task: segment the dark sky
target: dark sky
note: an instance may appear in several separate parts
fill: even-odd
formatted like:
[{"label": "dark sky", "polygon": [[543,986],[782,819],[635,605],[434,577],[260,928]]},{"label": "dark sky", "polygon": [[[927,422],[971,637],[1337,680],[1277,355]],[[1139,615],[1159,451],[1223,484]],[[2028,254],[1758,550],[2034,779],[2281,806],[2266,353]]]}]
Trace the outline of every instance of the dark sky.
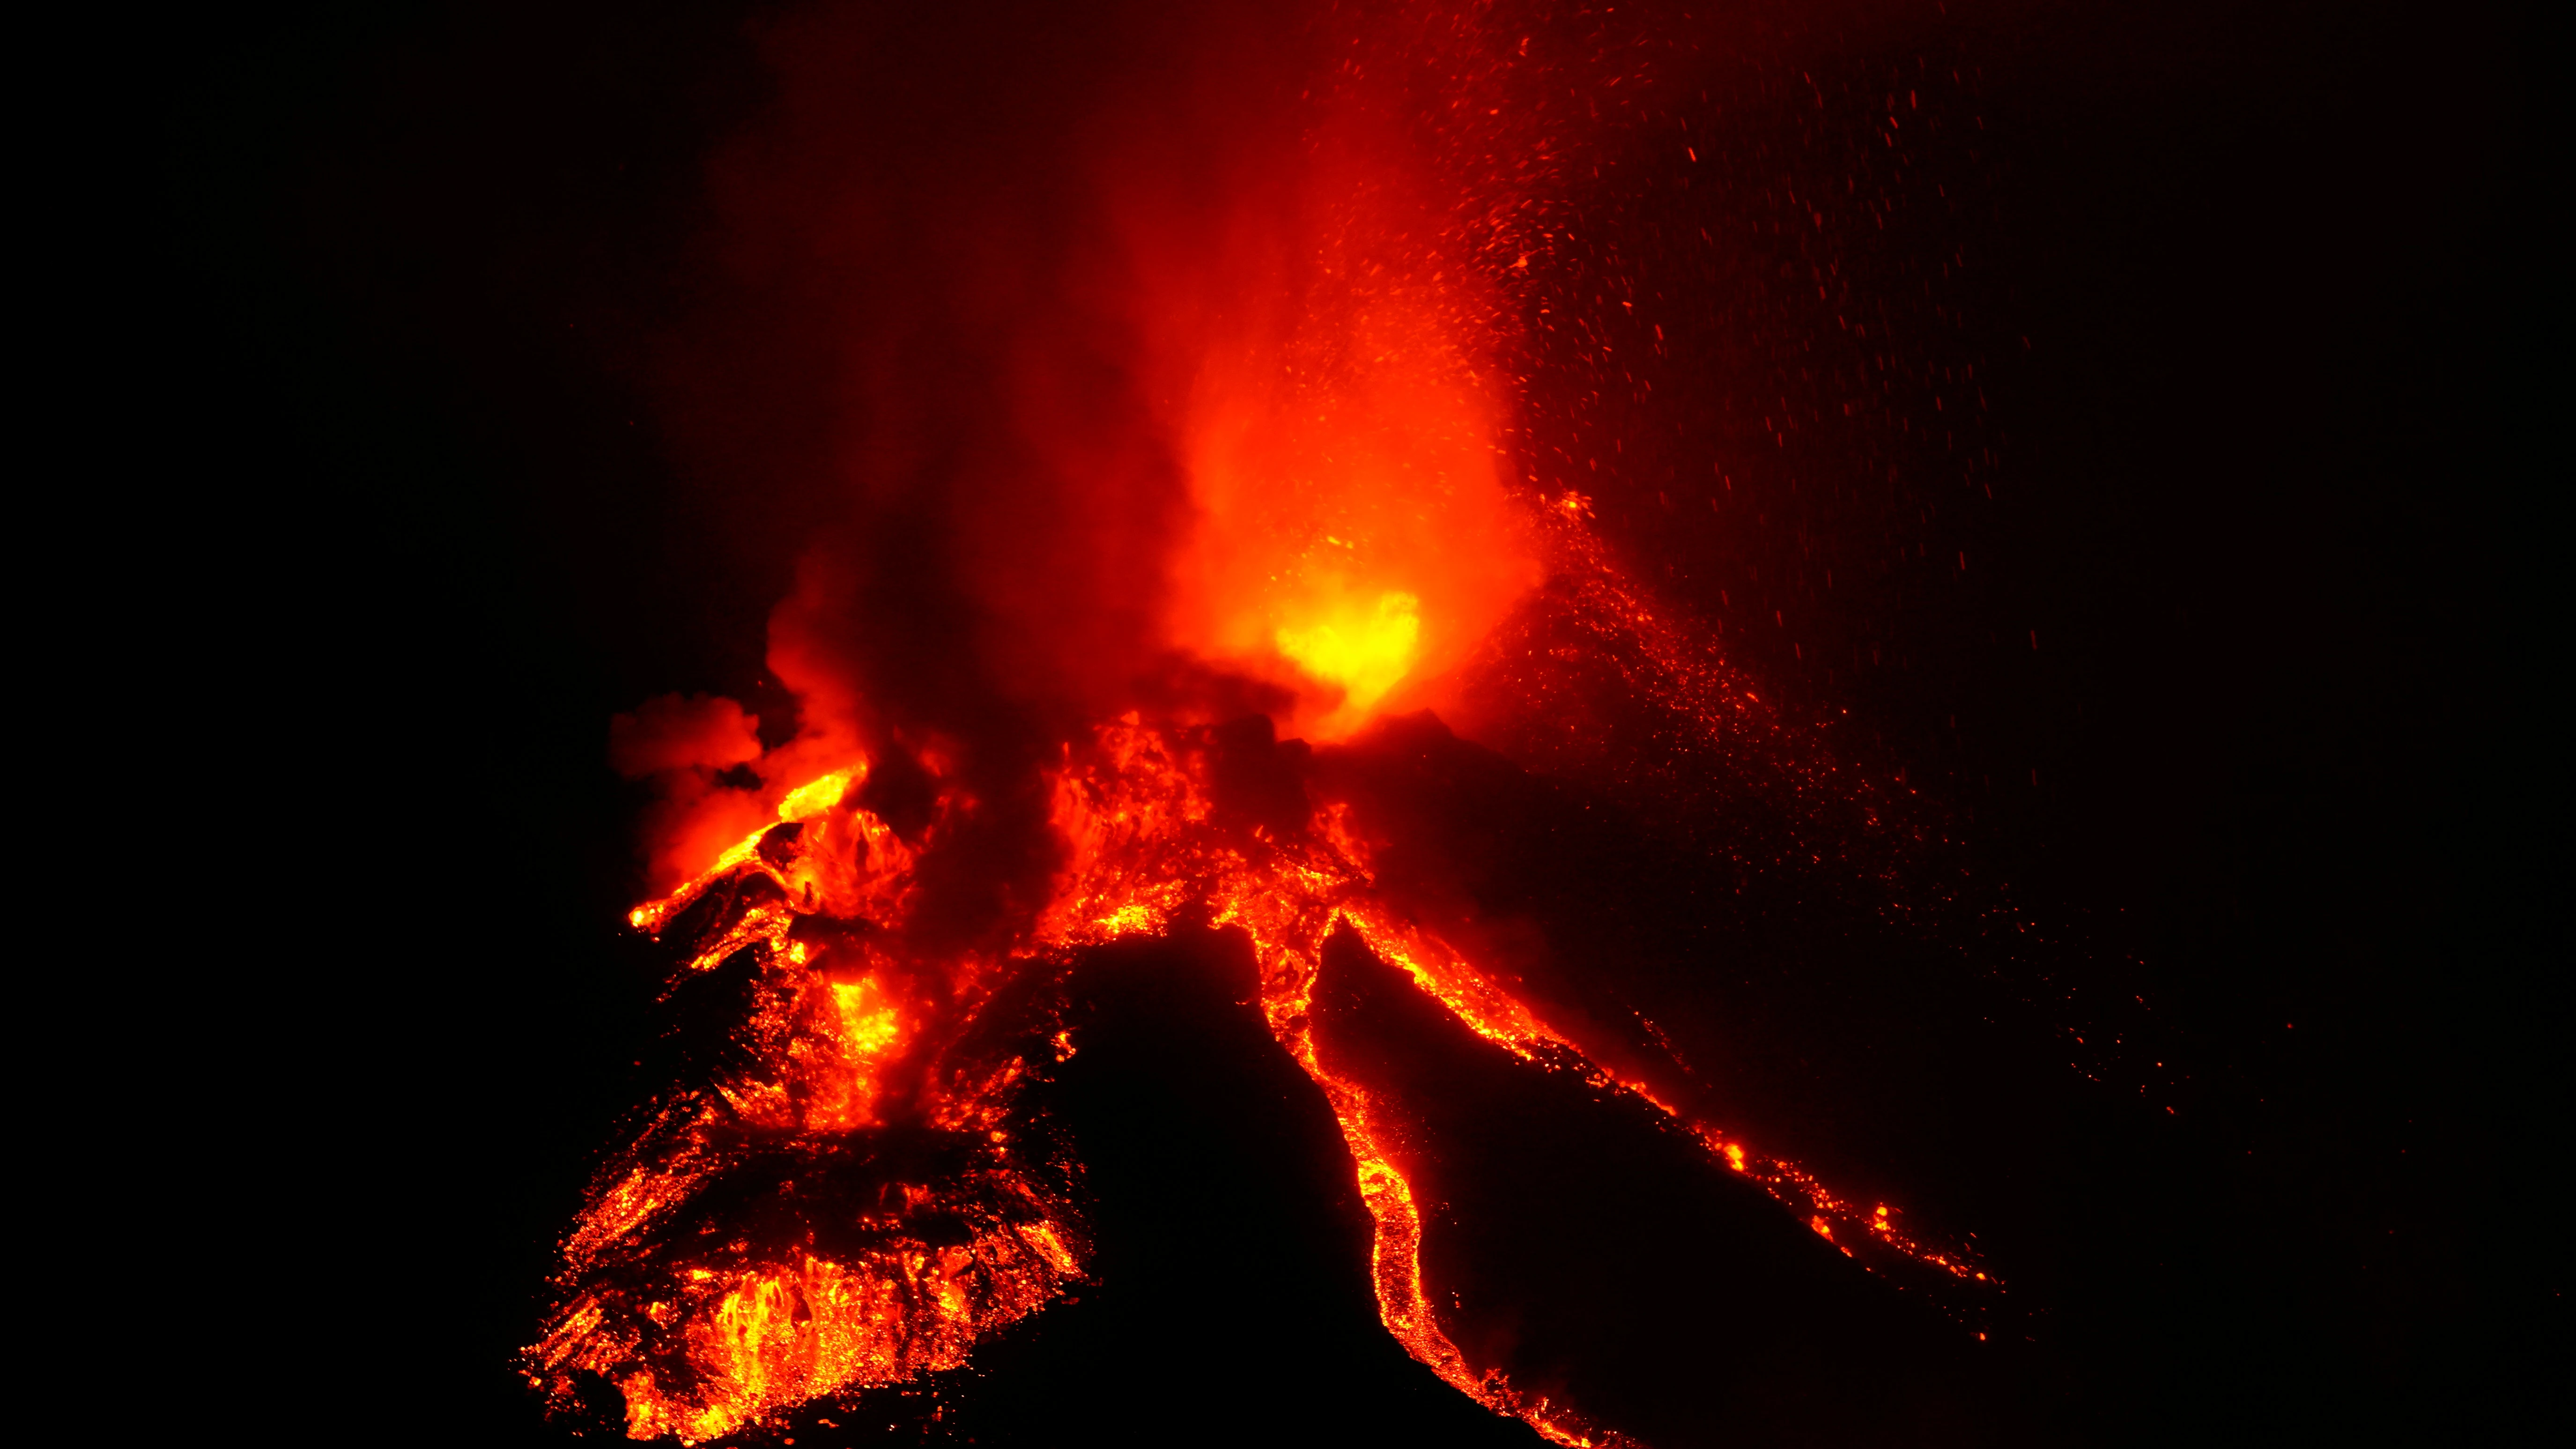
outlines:
[{"label": "dark sky", "polygon": [[[2395,1424],[2431,1438],[2537,1381],[2543,1317],[2563,1336],[2564,1251],[2549,1224],[2541,1067],[2560,1008],[2563,767],[2547,717],[2543,421],[2559,404],[2542,361],[2564,283],[2543,250],[2532,36],[2513,13],[2478,5],[1967,3],[1730,11],[1765,43],[1713,147],[1749,175],[1857,175],[1889,75],[1958,71],[1926,100],[1959,126],[1895,185],[1944,205],[1834,255],[1927,321],[1910,365],[1978,369],[1977,462],[1927,493],[1818,491],[1903,457],[1854,424],[1675,527],[1645,471],[1603,498],[1605,534],[1806,709],[1852,711],[1873,764],[1907,770],[2030,914],[2075,943],[2085,989],[2145,996],[2180,1068],[2151,1203],[2104,1214],[2029,1387],[2097,1443],[2325,1437]],[[322,901],[304,928],[259,927],[268,967],[197,1002],[233,1028],[200,1065],[244,1111],[202,1157],[242,1206],[206,1287],[229,1303],[304,1284],[328,1306],[282,1311],[278,1363],[223,1370],[287,1438],[306,1411],[381,1439],[544,1440],[505,1363],[533,1322],[553,1236],[622,1109],[649,988],[613,925],[631,887],[630,796],[602,764],[606,716],[673,689],[730,692],[774,716],[758,677],[762,626],[793,558],[735,523],[674,439],[656,354],[710,305],[705,155],[769,98],[740,8],[453,5],[232,22],[181,37],[143,184],[163,201],[142,386],[191,532],[168,658],[194,706],[239,729],[218,794],[289,855],[244,876],[207,840],[229,899]],[[1673,262],[1674,309],[1797,330],[1767,253],[1761,273]],[[2052,1171],[2072,1215],[2127,1178],[2070,1139]],[[1902,540],[1922,566],[1817,590],[1800,571]],[[1786,375],[1778,358],[1710,357],[1711,394]],[[1642,200],[1603,225],[1644,246],[1685,219]],[[932,41],[970,44],[981,11]]]}]

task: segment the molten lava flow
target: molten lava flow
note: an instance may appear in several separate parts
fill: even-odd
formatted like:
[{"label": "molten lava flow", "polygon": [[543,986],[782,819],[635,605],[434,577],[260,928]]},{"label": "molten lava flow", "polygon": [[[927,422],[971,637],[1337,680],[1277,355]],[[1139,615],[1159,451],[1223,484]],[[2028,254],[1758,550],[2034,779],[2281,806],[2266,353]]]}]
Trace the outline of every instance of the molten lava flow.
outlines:
[{"label": "molten lava flow", "polygon": [[[706,1053],[708,1084],[672,1096],[602,1176],[566,1242],[559,1309],[530,1358],[531,1376],[565,1405],[593,1373],[621,1391],[630,1436],[701,1442],[768,1419],[801,1402],[959,1366],[978,1337],[1038,1310],[1082,1273],[1085,1237],[1073,1197],[1023,1110],[1021,1086],[1063,1052],[1061,986],[1076,948],[1169,929],[1185,912],[1250,936],[1270,1032],[1321,1088],[1339,1121],[1375,1231],[1372,1276],[1382,1321],[1408,1352],[1462,1392],[1566,1445],[1626,1442],[1567,1407],[1528,1397],[1454,1345],[1421,1281],[1422,1216],[1376,1103],[1319,1061],[1308,1012],[1328,936],[1347,928],[1473,1031],[1528,1062],[1581,1073],[1598,1089],[1652,1096],[1598,1068],[1565,1036],[1444,941],[1396,915],[1373,888],[1369,848],[1337,805],[1294,828],[1229,819],[1213,805],[1211,730],[1148,724],[1132,715],[1065,752],[1053,775],[1054,825],[1067,850],[1052,901],[1005,951],[924,956],[906,944],[916,865],[966,806],[951,789],[921,840],[909,843],[854,799],[866,766],[855,764],[789,794],[779,823],[744,840],[674,895],[638,908],[630,919],[675,952],[674,997],[704,994],[741,1011]],[[1897,1234],[1884,1207],[1864,1213],[1785,1161],[1756,1157],[1706,1124],[1676,1123],[1840,1244],[1871,1241],[1966,1277],[1975,1270]]]},{"label": "molten lava flow", "polygon": [[876,815],[841,804],[865,767],[855,765],[789,793],[775,825],[745,839],[675,895],[636,909],[630,920],[681,952],[674,993],[715,991],[721,998],[707,1081],[668,1100],[602,1176],[566,1245],[565,1299],[531,1362],[558,1399],[575,1392],[576,1373],[600,1374],[623,1394],[629,1435],[705,1441],[786,1404],[959,1365],[978,1335],[1036,1310],[1078,1274],[1082,1234],[1047,1165],[1024,1158],[1010,1114],[1021,1059],[963,1039],[960,1028],[1007,1017],[994,1001],[1006,964],[969,957],[927,961],[910,956],[885,928],[907,914],[916,854]]}]

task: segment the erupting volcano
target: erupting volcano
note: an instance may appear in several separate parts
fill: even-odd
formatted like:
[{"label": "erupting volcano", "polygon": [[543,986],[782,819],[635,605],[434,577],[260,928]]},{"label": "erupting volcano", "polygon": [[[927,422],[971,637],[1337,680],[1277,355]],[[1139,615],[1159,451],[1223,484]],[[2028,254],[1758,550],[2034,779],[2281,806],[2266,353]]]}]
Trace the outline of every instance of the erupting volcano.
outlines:
[{"label": "erupting volcano", "polygon": [[[966,1366],[992,1337],[1047,1312],[1095,1275],[1083,1162],[1041,1089],[1085,1050],[1085,975],[1127,944],[1163,942],[1229,983],[1331,1110],[1374,1235],[1366,1270],[1386,1334],[1454,1390],[1560,1444],[1653,1443],[1664,1424],[1573,1351],[1478,1233],[1474,1161],[1527,1109],[1652,1163],[1661,1187],[1592,1183],[1594,1194],[1671,1193],[1801,1284],[1867,1272],[1935,1299],[1972,1339],[1992,1281],[1964,1249],[1910,1233],[1899,1207],[1819,1181],[1790,1144],[1743,1130],[1643,1006],[1493,909],[1468,817],[1496,797],[1545,790],[1520,763],[1619,749],[1760,795],[1772,856],[1865,873],[1904,853],[1903,787],[1852,768],[1725,657],[1713,632],[1641,587],[1592,529],[1586,467],[1548,445],[1539,333],[1609,334],[1579,254],[1577,189],[1657,86],[1658,42],[1490,8],[1395,7],[1312,18],[1244,100],[1196,67],[1174,101],[1064,96],[1067,138],[930,183],[872,156],[856,202],[777,162],[854,120],[830,26],[781,26],[782,126],[720,165],[746,234],[910,266],[907,286],[824,314],[847,332],[846,441],[825,450],[852,505],[816,512],[792,595],[770,619],[769,666],[796,719],[783,730],[725,698],[667,696],[617,720],[615,763],[661,790],[650,824],[654,895],[629,921],[665,953],[677,1076],[609,1160],[565,1242],[555,1310],[525,1366],[559,1411],[603,1412],[605,1384],[631,1437],[705,1443]],[[1012,207],[1033,186],[1075,238],[1040,237]],[[1509,825],[1542,860],[1550,847],[1533,805]],[[1220,141],[1196,133],[1212,106],[1230,119]],[[1604,697],[1651,729],[1604,723]]]}]

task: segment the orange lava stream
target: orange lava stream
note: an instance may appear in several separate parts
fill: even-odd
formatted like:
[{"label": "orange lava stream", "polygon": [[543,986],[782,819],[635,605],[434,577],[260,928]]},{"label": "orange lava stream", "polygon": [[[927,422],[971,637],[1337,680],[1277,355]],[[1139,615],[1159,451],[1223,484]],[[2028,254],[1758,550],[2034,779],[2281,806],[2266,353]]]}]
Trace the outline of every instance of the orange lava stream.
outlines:
[{"label": "orange lava stream", "polygon": [[[687,954],[681,982],[734,965],[755,973],[754,1005],[735,1040],[752,1065],[668,1102],[601,1177],[565,1242],[558,1311],[527,1358],[531,1381],[568,1404],[576,1370],[602,1375],[624,1394],[629,1437],[705,1442],[808,1401],[961,1366],[976,1338],[1037,1311],[1081,1275],[1085,1244],[1078,1213],[1012,1137],[1008,1112],[1027,1069],[1023,1056],[970,1045],[1013,979],[1063,968],[1074,948],[1168,930],[1184,913],[1250,936],[1269,1030],[1323,1091],[1338,1119],[1375,1229],[1372,1274],[1381,1320],[1409,1353],[1463,1393],[1567,1446],[1634,1443],[1474,1367],[1444,1333],[1420,1279],[1421,1215],[1367,1093],[1320,1064],[1306,1016],[1327,936],[1344,923],[1476,1033],[1519,1056],[1646,1100],[1840,1246],[1859,1236],[1965,1279],[1985,1275],[1899,1231],[1886,1206],[1863,1212],[1787,1160],[1755,1157],[1711,1126],[1687,1120],[1640,1083],[1615,1078],[1444,942],[1396,916],[1374,892],[1366,848],[1337,806],[1293,837],[1215,817],[1203,731],[1148,725],[1132,714],[1066,754],[1054,773],[1054,823],[1068,850],[1052,901],[1008,957],[908,960],[899,942],[918,851],[846,796],[867,771],[861,762],[789,794],[777,825],[745,840],[670,897],[636,908],[631,923]],[[716,1221],[685,1232],[694,1200],[740,1164],[783,1152],[826,1165],[860,1134],[893,1126],[933,1135],[950,1155],[944,1174],[878,1185],[873,1202],[815,1204],[858,1219],[859,1237],[835,1246],[813,1229],[761,1247]]]}]

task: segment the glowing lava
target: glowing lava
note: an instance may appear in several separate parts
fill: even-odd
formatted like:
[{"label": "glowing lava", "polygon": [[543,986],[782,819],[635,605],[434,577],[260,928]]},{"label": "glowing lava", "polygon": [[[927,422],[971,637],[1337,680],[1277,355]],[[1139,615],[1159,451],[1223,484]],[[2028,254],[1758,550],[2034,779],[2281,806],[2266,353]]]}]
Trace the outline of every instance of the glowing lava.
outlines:
[{"label": "glowing lava", "polygon": [[[1373,889],[1367,847],[1333,806],[1295,832],[1228,822],[1212,806],[1211,730],[1150,725],[1131,715],[1068,751],[1053,772],[1054,824],[1067,850],[1053,899],[1024,938],[995,953],[924,956],[908,944],[915,866],[966,806],[951,790],[918,848],[853,800],[857,763],[790,794],[782,821],[729,849],[714,868],[631,918],[676,952],[674,992],[729,991],[744,1011],[707,1086],[671,1099],[601,1177],[566,1244],[560,1306],[528,1366],[559,1403],[576,1397],[575,1372],[599,1374],[623,1393],[629,1435],[697,1443],[764,1421],[799,1403],[959,1366],[978,1337],[1038,1310],[1081,1275],[1086,1240],[1076,1199],[1020,1111],[1023,1083],[1063,1047],[1059,988],[1076,948],[1166,930],[1186,910],[1250,936],[1271,1034],[1321,1088],[1338,1118],[1375,1231],[1372,1274],[1382,1322],[1407,1350],[1462,1392],[1566,1445],[1623,1442],[1568,1407],[1531,1399],[1456,1348],[1421,1283],[1421,1214],[1366,1091],[1320,1064],[1307,1014],[1327,938],[1347,928],[1477,1034],[1526,1060],[1583,1074],[1602,1090],[1646,1094],[1588,1062],[1574,1044],[1445,942],[1395,915]],[[1685,1124],[1721,1163],[1760,1182],[1827,1237],[1869,1238],[1964,1276],[1974,1270],[1902,1239],[1886,1214],[1849,1205],[1789,1163],[1756,1156],[1705,1124]]]}]

